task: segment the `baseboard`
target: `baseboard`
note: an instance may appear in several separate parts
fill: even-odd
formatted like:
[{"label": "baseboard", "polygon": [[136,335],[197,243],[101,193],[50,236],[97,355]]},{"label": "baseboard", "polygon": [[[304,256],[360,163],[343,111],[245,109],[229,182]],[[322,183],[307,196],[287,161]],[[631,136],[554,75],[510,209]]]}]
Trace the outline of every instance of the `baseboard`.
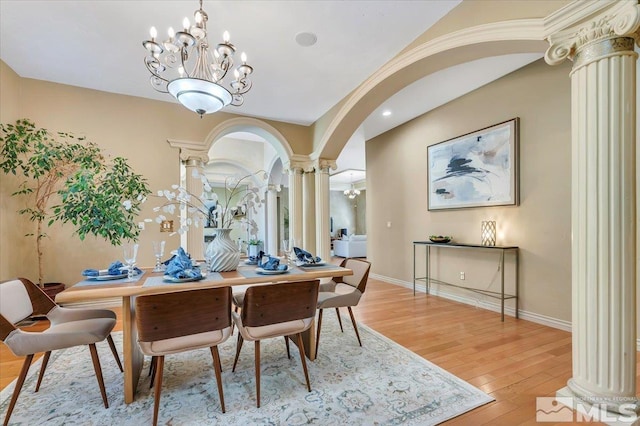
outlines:
[{"label": "baseboard", "polygon": [[[431,294],[437,296],[458,302],[500,313],[501,308],[499,303],[483,300],[479,298],[469,297],[463,295],[450,293],[445,290],[436,288],[438,285],[433,284]],[[561,330],[571,332],[571,322],[519,309],[519,318]],[[370,274],[370,277],[392,284],[411,289],[413,289],[413,283],[397,279],[376,274]],[[505,315],[515,317],[515,309],[510,306],[506,306],[506,304],[512,304],[513,302],[506,301],[505,308]],[[416,283],[416,292],[426,293],[426,283]]]},{"label": "baseboard", "polygon": [[93,301],[81,302],[75,302],[62,304],[60,305],[69,308],[103,308],[122,307],[122,297],[117,297],[115,298],[107,298]]}]

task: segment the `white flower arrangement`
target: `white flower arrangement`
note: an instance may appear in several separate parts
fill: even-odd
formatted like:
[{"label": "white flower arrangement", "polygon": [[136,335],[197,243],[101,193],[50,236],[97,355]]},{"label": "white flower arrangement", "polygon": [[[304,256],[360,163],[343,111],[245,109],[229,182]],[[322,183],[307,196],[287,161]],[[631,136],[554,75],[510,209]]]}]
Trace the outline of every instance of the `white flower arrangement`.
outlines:
[{"label": "white flower arrangement", "polygon": [[[198,227],[203,226],[211,219],[215,219],[218,228],[232,228],[236,223],[246,227],[250,235],[256,235],[258,231],[256,222],[246,216],[246,212],[258,213],[258,209],[265,201],[260,195],[260,187],[251,186],[252,178],[257,177],[266,183],[269,175],[263,170],[242,176],[235,176],[227,177],[224,183],[225,193],[224,200],[220,200],[217,194],[213,190],[206,176],[194,170],[192,176],[196,179],[201,179],[203,192],[199,195],[193,194],[180,185],[172,185],[171,190],[157,190],[157,196],[166,199],[162,205],[154,208],[154,212],[158,212],[155,222],[160,223],[168,219],[165,214],[174,215],[182,210],[184,214],[180,215],[180,225],[177,231],[180,235],[186,233],[190,226]],[[235,205],[231,205],[231,200],[237,198]],[[218,207],[212,211],[209,209],[214,206]]]}]

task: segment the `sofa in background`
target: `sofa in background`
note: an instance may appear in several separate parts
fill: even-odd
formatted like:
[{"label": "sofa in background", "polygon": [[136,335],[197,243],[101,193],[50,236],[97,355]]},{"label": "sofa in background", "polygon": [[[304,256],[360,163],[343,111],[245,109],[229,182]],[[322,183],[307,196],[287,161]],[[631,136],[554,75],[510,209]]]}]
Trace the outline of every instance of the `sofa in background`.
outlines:
[{"label": "sofa in background", "polygon": [[342,257],[367,257],[366,251],[367,237],[366,235],[358,235],[352,234],[351,236],[338,240],[334,240],[333,243],[334,255]]}]

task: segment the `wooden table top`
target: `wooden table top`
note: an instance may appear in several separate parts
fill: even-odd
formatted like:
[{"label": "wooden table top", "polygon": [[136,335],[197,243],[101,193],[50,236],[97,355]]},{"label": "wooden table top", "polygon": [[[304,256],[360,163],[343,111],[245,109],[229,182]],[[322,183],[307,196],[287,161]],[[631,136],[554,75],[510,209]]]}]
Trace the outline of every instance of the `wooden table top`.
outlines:
[{"label": "wooden table top", "polygon": [[67,303],[93,300],[106,298],[136,296],[146,294],[156,294],[182,291],[195,289],[270,283],[292,281],[296,281],[352,275],[352,270],[336,266],[329,268],[317,268],[293,269],[288,273],[280,275],[264,275],[253,277],[246,277],[239,272],[246,268],[247,270],[255,269],[255,266],[240,266],[237,271],[221,272],[222,280],[210,281],[200,281],[170,284],[158,286],[142,287],[148,278],[163,276],[161,272],[153,272],[146,270],[144,275],[137,281],[129,282],[112,283],[105,281],[98,282],[89,286],[70,287],[57,295],[55,302],[60,303]]}]

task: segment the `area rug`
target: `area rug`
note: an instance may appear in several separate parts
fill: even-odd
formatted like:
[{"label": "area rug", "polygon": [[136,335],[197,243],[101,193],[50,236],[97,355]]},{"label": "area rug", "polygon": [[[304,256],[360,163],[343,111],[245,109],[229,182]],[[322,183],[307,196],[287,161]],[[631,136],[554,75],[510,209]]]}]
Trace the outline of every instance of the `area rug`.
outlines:
[{"label": "area rug", "polygon": [[[292,344],[291,359],[287,359],[284,339],[271,339],[261,343],[262,391],[261,408],[256,408],[253,342],[245,342],[236,371],[231,373],[236,341],[234,336],[220,346],[226,414],[221,413],[209,349],[166,356],[159,424],[171,425],[298,425],[305,424],[328,425],[434,425],[494,400],[490,396],[363,325],[359,325],[363,347],[359,347],[348,318],[344,318],[345,331],[341,334],[335,316],[327,315],[323,325],[319,355],[315,362],[308,362],[312,392],[307,392],[297,348]],[[153,410],[153,391],[149,389],[148,358],[139,384],[136,402],[126,405],[123,401],[123,379],[105,342],[98,346],[110,407],[106,410],[102,403],[88,348],[82,347],[53,352],[40,392],[34,393],[40,362],[32,366],[11,419],[12,425],[142,425],[151,423]],[[4,418],[15,382],[0,392],[0,416]],[[114,339],[121,351],[122,333],[114,333]]]}]

